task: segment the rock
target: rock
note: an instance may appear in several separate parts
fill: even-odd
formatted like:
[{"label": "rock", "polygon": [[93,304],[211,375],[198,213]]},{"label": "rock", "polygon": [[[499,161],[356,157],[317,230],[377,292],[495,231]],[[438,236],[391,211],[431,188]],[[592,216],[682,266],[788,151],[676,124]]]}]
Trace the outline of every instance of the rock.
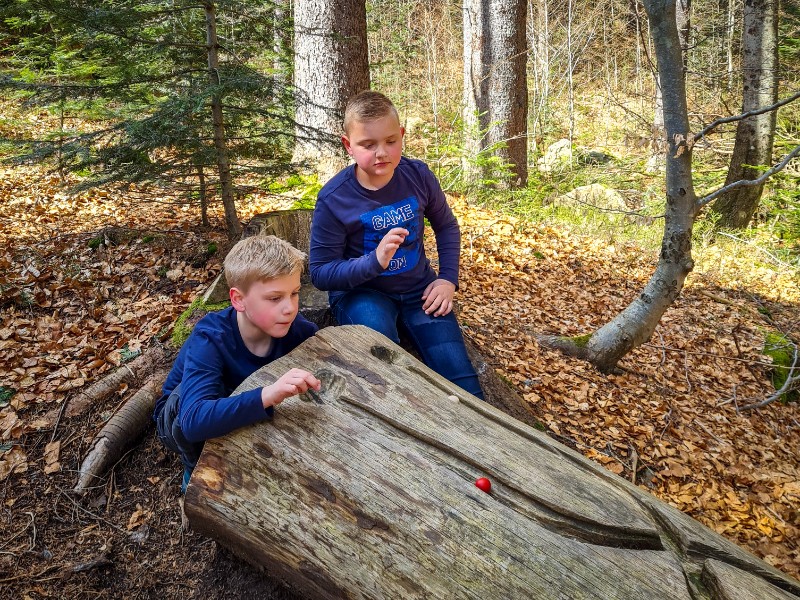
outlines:
[{"label": "rock", "polygon": [[567,139],[561,139],[556,142],[547,148],[543,156],[537,162],[539,170],[543,172],[549,172],[560,169],[571,163],[573,154],[571,142]]},{"label": "rock", "polygon": [[576,188],[564,195],[557,198],[555,202],[562,206],[587,207],[591,207],[599,209],[627,210],[627,206],[623,197],[618,191],[604,186],[601,184],[596,183]]}]

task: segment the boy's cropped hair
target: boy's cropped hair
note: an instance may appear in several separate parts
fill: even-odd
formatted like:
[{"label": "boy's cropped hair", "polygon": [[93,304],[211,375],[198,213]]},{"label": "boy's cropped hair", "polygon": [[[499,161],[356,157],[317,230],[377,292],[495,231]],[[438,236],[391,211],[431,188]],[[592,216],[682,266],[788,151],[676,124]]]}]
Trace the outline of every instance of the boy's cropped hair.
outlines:
[{"label": "boy's cropped hair", "polygon": [[400,121],[398,111],[390,99],[383,94],[373,91],[367,90],[359,93],[352,97],[348,102],[345,109],[343,127],[345,133],[348,133],[353,122],[369,122],[386,116],[392,114]]},{"label": "boy's cropped hair", "polygon": [[229,252],[224,261],[224,270],[227,283],[230,288],[236,287],[245,293],[254,282],[269,280],[303,271],[306,254],[282,239],[275,236],[254,235],[243,239],[236,243]]}]

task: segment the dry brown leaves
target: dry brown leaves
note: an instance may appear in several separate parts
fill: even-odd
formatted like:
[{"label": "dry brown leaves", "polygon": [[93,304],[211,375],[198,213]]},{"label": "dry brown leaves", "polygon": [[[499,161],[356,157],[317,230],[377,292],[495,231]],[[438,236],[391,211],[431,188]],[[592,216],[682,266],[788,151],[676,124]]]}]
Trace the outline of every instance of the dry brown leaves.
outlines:
[{"label": "dry brown leaves", "polygon": [[[469,334],[534,408],[539,419],[555,435],[621,476],[636,477],[637,483],[794,576],[799,576],[800,480],[796,458],[800,449],[799,406],[775,404],[753,413],[737,413],[736,402],[769,393],[766,361],[760,352],[767,323],[761,318],[756,300],[769,307],[773,318],[797,337],[798,282],[782,281],[757,289],[693,274],[675,307],[667,312],[652,341],[624,359],[622,373],[605,377],[586,364],[540,347],[534,335],[541,333],[571,335],[586,334],[612,317],[639,292],[656,260],[634,247],[616,246],[542,225],[530,224],[453,200],[463,231],[460,316]],[[220,270],[218,255],[203,263],[194,259],[210,240],[222,245],[222,214],[211,214],[217,229],[200,230],[196,207],[181,207],[165,202],[136,203],[139,194],[97,191],[69,198],[56,178],[37,169],[0,169],[0,382],[18,391],[6,405],[0,404],[0,482],[13,471],[59,472],[61,454],[85,431],[58,435],[60,442],[25,447],[26,433],[57,429],[61,407],[73,391],[93,381],[133,352],[166,338],[175,319]],[[244,220],[256,213],[289,206],[264,195],[239,206]],[[107,235],[112,227],[131,233],[96,249],[89,248],[89,240]],[[150,515],[138,506],[127,527],[139,527]]]},{"label": "dry brown leaves", "polygon": [[[469,206],[458,198],[451,201],[462,225],[462,269],[459,313],[468,333],[495,362],[496,370],[514,384],[552,433],[617,474],[632,479],[646,489],[795,577],[800,576],[800,467],[800,406],[775,404],[754,412],[738,412],[737,405],[769,394],[768,358],[761,355],[765,332],[778,325],[797,339],[800,335],[800,282],[787,278],[766,282],[760,289],[694,272],[675,306],[666,313],[650,343],[634,351],[620,363],[621,374],[604,376],[585,363],[540,346],[534,335],[543,333],[572,336],[587,334],[613,317],[635,297],[651,274],[657,258],[634,247],[623,247]],[[758,309],[768,308],[774,323],[765,321]]]}]

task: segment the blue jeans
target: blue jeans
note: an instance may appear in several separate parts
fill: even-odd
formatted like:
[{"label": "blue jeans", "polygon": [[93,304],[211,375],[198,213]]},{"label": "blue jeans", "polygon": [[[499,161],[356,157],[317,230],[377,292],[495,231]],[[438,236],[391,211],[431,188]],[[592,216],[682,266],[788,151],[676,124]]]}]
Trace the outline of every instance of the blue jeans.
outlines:
[{"label": "blue jeans", "polygon": [[399,344],[398,320],[419,352],[425,364],[433,370],[478,398],[483,400],[483,394],[476,374],[468,357],[460,329],[453,312],[441,317],[426,314],[422,308],[422,293],[391,294],[370,290],[354,290],[332,298],[331,310],[336,321],[339,325],[352,324],[366,325]]},{"label": "blue jeans", "polygon": [[165,447],[179,455],[186,471],[191,473],[194,469],[204,446],[203,442],[196,443],[190,442],[184,437],[178,420],[180,401],[180,384],[170,395],[156,419],[156,428],[159,439]]}]

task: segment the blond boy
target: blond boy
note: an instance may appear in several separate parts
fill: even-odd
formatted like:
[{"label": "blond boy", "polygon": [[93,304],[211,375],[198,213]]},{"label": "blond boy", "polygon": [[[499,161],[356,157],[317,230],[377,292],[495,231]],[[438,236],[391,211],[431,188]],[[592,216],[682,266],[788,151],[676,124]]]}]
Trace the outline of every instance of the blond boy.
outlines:
[{"label": "blond boy", "polygon": [[245,425],[271,418],[275,407],[287,398],[311,389],[320,390],[320,382],[310,372],[297,368],[290,369],[273,384],[231,396],[244,379],[266,364],[286,354],[317,331],[317,326],[298,314],[300,281],[305,255],[285,241],[273,236],[252,236],[239,241],[229,252],[224,263],[224,270],[230,293],[231,307],[207,314],[196,325],[181,349],[163,387],[163,395],[157,403],[154,415],[159,437],[166,447],[179,454],[185,467],[181,492],[185,490],[206,439],[218,437]]}]

